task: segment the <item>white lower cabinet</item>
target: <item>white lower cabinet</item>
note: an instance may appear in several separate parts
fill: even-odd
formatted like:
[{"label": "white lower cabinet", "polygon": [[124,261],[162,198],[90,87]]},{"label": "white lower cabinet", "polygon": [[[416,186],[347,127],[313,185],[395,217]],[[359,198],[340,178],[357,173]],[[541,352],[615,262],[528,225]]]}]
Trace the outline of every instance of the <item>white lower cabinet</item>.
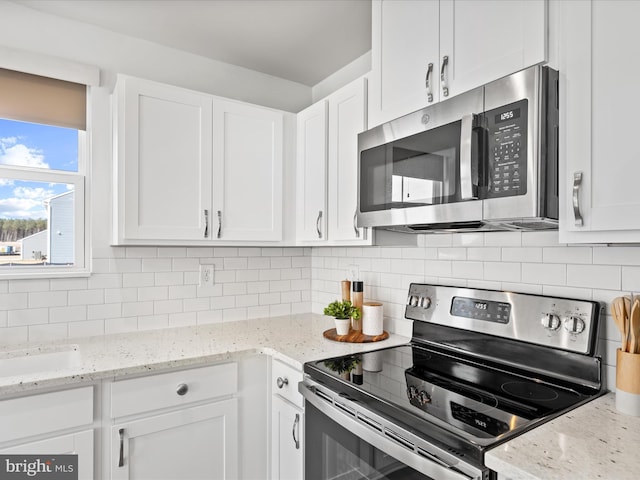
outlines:
[{"label": "white lower cabinet", "polygon": [[271,438],[271,462],[272,480],[302,480],[304,476],[304,413],[303,409],[304,401],[297,389],[302,377],[301,371],[275,359],[272,363],[272,391]]},{"label": "white lower cabinet", "polygon": [[0,454],[37,455],[60,455],[73,454],[78,455],[78,480],[88,480],[94,478],[94,431],[91,429],[75,433],[48,438],[43,440],[26,443],[11,447],[0,449]]},{"label": "white lower cabinet", "polygon": [[94,400],[93,385],[79,388],[24,396],[0,401],[0,454],[47,455],[78,454],[78,480],[90,480],[94,478]]},{"label": "white lower cabinet", "polygon": [[169,413],[118,424],[111,428],[111,479],[160,480],[164,479],[183,480],[234,480],[238,478],[237,461],[238,452],[237,445],[237,400],[234,398],[201,406],[184,409]]},{"label": "white lower cabinet", "polygon": [[111,480],[238,480],[238,363],[228,363],[111,382],[107,391],[108,400],[111,404],[109,436],[105,450],[106,472]]},{"label": "white lower cabinet", "polygon": [[280,396],[274,395],[272,406],[272,480],[301,480],[304,475],[304,415],[303,411],[284,400]]}]

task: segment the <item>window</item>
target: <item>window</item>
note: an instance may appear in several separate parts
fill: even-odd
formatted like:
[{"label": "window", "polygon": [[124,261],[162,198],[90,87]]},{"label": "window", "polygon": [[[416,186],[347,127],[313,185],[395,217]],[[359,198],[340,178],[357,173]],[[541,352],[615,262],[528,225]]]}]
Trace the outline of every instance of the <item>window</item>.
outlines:
[{"label": "window", "polygon": [[0,69],[0,278],[78,273],[86,269],[85,198],[86,105],[87,89],[85,85],[8,70]]}]

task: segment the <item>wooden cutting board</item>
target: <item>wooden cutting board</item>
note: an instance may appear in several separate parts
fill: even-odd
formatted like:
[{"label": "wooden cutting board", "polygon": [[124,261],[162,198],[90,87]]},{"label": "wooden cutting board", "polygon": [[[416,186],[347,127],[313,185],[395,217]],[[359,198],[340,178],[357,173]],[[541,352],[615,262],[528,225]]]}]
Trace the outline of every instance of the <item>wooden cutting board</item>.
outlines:
[{"label": "wooden cutting board", "polygon": [[346,335],[338,335],[336,329],[332,328],[323,332],[323,337],[333,341],[352,343],[365,343],[376,342],[384,340],[389,337],[389,333],[385,331],[380,335],[375,336],[365,335],[363,333],[352,330]]}]

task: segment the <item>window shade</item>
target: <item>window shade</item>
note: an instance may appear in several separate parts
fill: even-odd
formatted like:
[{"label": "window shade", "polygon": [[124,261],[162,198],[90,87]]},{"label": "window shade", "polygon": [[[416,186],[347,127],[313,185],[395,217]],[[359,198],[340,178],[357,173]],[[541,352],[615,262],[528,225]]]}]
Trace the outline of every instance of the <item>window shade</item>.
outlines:
[{"label": "window shade", "polygon": [[15,120],[72,128],[80,130],[86,130],[86,85],[3,69],[0,69],[0,117]]}]

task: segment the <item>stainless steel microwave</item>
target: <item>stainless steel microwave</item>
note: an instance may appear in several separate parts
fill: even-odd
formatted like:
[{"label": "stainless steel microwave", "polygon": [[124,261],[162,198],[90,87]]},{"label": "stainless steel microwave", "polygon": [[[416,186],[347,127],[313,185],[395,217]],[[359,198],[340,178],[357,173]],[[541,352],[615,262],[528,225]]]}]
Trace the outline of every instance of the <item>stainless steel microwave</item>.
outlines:
[{"label": "stainless steel microwave", "polygon": [[359,227],[378,227],[409,232],[490,230],[537,230],[558,228],[558,72],[547,67],[535,66],[363,132],[358,137],[358,201],[357,222]]}]

